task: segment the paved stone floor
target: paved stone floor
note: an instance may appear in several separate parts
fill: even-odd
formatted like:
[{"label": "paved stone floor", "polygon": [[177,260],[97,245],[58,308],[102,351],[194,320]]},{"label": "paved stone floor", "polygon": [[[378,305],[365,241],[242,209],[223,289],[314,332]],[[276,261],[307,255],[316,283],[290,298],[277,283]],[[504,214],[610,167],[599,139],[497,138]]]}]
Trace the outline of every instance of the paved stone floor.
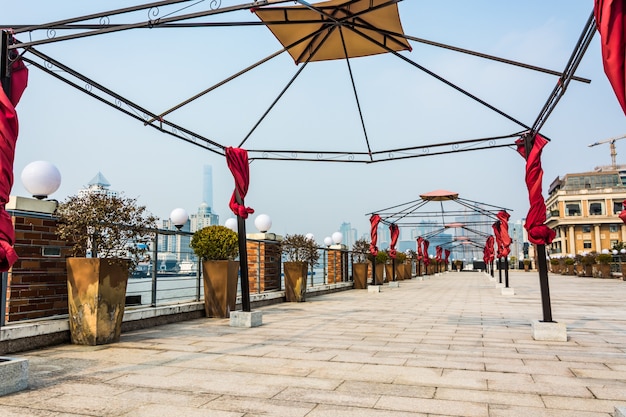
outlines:
[{"label": "paved stone floor", "polygon": [[423,281],[414,279],[400,282],[400,288],[383,287],[382,293],[354,290],[312,298],[304,303],[286,303],[262,308],[263,326],[255,328],[231,328],[227,319],[201,319],[122,334],[121,343],[95,347],[65,345],[19,354],[30,360],[30,389],[0,398],[0,416],[212,416],[221,417],[284,416],[293,417],[366,416],[475,416],[479,417],[544,416],[608,417],[626,404],[626,281],[550,276],[553,319],[567,323],[568,342],[540,342],[532,339],[531,320],[543,319],[537,273],[513,272],[510,281],[517,295],[504,297],[483,272],[446,273]]}]

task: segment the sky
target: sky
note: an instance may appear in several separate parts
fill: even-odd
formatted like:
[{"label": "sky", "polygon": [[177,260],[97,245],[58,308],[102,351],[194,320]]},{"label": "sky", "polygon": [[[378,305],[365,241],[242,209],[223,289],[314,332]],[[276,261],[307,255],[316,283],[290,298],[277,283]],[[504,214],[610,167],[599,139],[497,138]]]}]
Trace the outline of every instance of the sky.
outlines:
[{"label": "sky", "polygon": [[[222,156],[156,131],[32,67],[28,86],[17,108],[21,127],[15,157],[13,195],[29,196],[19,179],[23,168],[32,161],[45,160],[55,164],[62,174],[62,185],[50,198],[65,200],[101,171],[114,188],[136,199],[163,220],[179,206],[193,214],[202,201],[202,174],[205,163],[213,167],[213,204],[222,224],[232,215],[227,205],[235,183]],[[268,214],[274,223],[270,231],[281,235],[313,233],[319,243],[348,221],[361,235],[369,231],[369,213],[419,198],[420,194],[440,189],[457,192],[464,198],[510,209],[512,223],[527,216],[528,196],[524,181],[524,160],[510,147],[368,164],[254,160],[250,166],[250,184],[245,203],[256,211],[247,222],[248,232],[256,232],[253,221],[257,214]],[[184,29],[140,29],[40,45],[35,48],[157,114],[282,48],[267,27],[235,27]],[[559,71],[564,69],[593,7],[592,0],[528,0],[520,2],[450,0],[446,1],[403,0],[398,7],[405,34]],[[472,101],[395,56],[387,54],[350,60],[370,145],[378,150],[514,133],[522,128]],[[311,62],[246,142],[247,149],[367,150],[345,61]],[[611,163],[608,144],[588,148],[590,143],[626,134],[625,117],[603,72],[598,33],[575,74],[593,80],[588,84],[573,81],[540,132],[551,140],[543,152],[544,190],[557,177]],[[299,68],[286,53],[278,57],[166,117],[170,120],[226,146],[238,146]],[[413,51],[401,53],[528,125],[533,124],[557,82],[555,77],[410,41]],[[38,24],[141,4],[137,1],[107,0],[74,1],[0,0],[0,27],[27,24]],[[159,9],[157,17],[209,9],[210,1],[192,1]],[[203,19],[207,21],[256,21],[256,16],[247,10]],[[111,16],[111,24],[146,21],[147,11],[123,17]],[[618,163],[626,163],[626,141],[616,141]],[[38,39],[47,34],[20,34],[19,40]],[[222,0],[223,7],[242,3]]]}]

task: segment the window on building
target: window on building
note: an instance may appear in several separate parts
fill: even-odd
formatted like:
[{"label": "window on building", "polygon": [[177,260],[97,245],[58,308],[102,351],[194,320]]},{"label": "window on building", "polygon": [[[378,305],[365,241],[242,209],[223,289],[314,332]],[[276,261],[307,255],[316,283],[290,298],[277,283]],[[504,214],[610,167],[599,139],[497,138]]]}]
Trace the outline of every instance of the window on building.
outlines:
[{"label": "window on building", "polygon": [[583,243],[583,248],[586,249],[590,249],[592,248],[592,244],[590,240],[584,240]]},{"label": "window on building", "polygon": [[565,215],[568,216],[579,216],[581,215],[580,202],[567,202],[565,206]]},{"label": "window on building", "polygon": [[603,215],[604,213],[604,206],[603,202],[595,201],[589,203],[589,215]]},{"label": "window on building", "polygon": [[610,224],[612,225],[609,225],[609,229],[610,233],[615,233],[619,231],[619,225],[614,224]]},{"label": "window on building", "polygon": [[591,226],[589,225],[583,225],[582,228],[582,232],[585,233],[590,233],[591,231]]},{"label": "window on building", "polygon": [[613,200],[613,214],[620,214],[623,209],[623,203],[622,205],[623,200]]}]

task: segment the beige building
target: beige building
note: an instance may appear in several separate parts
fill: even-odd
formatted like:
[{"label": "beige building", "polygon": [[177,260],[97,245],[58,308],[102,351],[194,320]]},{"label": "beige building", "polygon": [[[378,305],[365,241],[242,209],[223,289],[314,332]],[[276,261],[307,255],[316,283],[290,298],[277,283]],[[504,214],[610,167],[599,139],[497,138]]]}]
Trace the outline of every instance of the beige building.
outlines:
[{"label": "beige building", "polygon": [[626,198],[626,189],[620,176],[620,171],[608,169],[582,173],[568,174],[561,178],[555,179],[550,186],[549,195],[546,201],[547,213],[547,225],[556,232],[556,237],[550,247],[550,254],[578,254],[606,249],[610,250],[615,243],[626,241],[626,227],[618,216],[622,209],[622,203]]}]

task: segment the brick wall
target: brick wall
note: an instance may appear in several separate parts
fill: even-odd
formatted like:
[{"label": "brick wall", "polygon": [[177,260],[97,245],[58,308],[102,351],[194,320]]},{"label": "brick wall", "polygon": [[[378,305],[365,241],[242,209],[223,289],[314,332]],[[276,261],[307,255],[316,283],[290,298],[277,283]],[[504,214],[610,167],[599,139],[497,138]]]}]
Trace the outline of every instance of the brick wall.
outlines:
[{"label": "brick wall", "polygon": [[253,293],[275,290],[279,290],[281,286],[281,252],[278,242],[270,241],[259,241],[247,240],[247,250],[248,268],[250,292]]},{"label": "brick wall", "polygon": [[8,274],[7,306],[5,319],[7,323],[64,314],[68,313],[67,298],[67,283],[65,259],[68,255],[69,248],[65,242],[58,239],[55,233],[56,229],[56,221],[53,217],[34,213],[14,212],[9,211],[12,215],[16,238],[14,247],[19,257],[18,261],[12,267]]}]

